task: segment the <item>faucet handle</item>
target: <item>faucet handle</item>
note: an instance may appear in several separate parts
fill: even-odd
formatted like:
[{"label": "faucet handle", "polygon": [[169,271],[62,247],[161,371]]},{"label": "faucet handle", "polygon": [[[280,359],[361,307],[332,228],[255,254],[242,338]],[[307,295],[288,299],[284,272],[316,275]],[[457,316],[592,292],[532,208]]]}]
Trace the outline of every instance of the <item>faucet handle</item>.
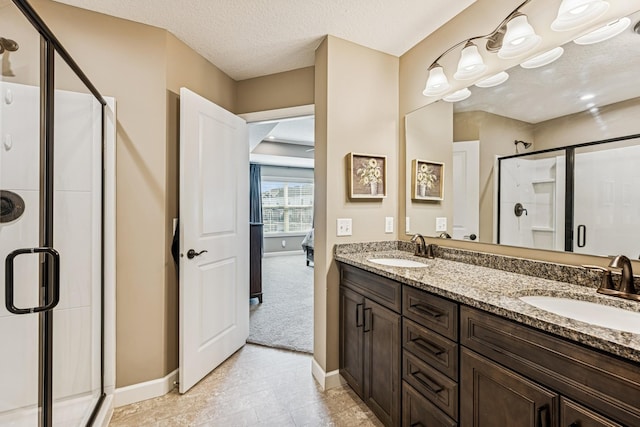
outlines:
[{"label": "faucet handle", "polygon": [[601,285],[598,290],[614,290],[615,288],[612,278],[611,271],[607,268],[595,265],[582,265],[583,268],[593,271],[600,271],[604,272]]},{"label": "faucet handle", "polygon": [[432,259],[435,258],[435,250],[438,246],[435,244],[428,244],[426,247],[425,256]]}]

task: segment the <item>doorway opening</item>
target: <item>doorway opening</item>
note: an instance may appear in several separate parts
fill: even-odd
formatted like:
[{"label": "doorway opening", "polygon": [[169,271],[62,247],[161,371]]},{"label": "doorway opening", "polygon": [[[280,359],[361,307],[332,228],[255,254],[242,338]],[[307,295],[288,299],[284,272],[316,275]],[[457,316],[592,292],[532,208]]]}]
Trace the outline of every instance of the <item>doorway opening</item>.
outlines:
[{"label": "doorway opening", "polygon": [[250,332],[247,342],[308,353],[313,353],[313,236],[314,190],[314,117],[311,105],[311,113],[257,120],[249,123],[252,198],[250,251],[252,256],[251,267]]}]

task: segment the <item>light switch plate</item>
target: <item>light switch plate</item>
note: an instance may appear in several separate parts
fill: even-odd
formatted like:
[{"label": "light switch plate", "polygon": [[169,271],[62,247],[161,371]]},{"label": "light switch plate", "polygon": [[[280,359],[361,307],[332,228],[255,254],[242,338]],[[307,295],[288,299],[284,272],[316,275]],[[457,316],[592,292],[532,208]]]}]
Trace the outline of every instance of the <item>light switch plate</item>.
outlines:
[{"label": "light switch plate", "polygon": [[436,217],[436,232],[442,232],[447,230],[447,218],[445,217]]},{"label": "light switch plate", "polygon": [[338,218],[337,221],[337,236],[348,236],[352,235],[352,219],[350,218]]},{"label": "light switch plate", "polygon": [[408,233],[409,233],[411,229],[410,224],[410,218],[408,215],[405,220],[405,232]]},{"label": "light switch plate", "polygon": [[385,217],[385,233],[393,233],[394,227],[394,218],[392,217]]}]

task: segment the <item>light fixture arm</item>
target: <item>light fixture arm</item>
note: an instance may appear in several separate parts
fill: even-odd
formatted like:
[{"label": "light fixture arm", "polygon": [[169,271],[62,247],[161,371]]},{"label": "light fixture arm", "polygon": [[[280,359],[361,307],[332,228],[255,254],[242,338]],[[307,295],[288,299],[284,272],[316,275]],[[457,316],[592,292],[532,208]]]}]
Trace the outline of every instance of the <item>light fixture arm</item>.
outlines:
[{"label": "light fixture arm", "polygon": [[484,39],[488,39],[488,45],[492,40],[495,44],[498,40],[498,36],[500,39],[499,41],[501,45],[501,40],[504,35],[503,29],[510,20],[520,13],[520,9],[533,0],[524,0],[521,4],[514,9],[493,31],[487,34],[472,37],[459,42],[450,47],[437,57],[431,64],[428,69],[429,71],[436,66],[438,66],[438,61],[446,55],[458,47],[464,44],[467,44],[475,40]]}]

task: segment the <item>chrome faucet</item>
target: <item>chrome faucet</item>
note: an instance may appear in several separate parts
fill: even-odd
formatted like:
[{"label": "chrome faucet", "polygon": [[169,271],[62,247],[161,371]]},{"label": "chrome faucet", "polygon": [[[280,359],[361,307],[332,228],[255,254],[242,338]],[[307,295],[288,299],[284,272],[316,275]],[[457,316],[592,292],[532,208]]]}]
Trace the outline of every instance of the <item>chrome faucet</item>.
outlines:
[{"label": "chrome faucet", "polygon": [[622,294],[637,295],[637,291],[634,284],[634,279],[631,262],[628,257],[622,255],[618,255],[610,262],[609,267],[614,268],[622,268],[622,275],[618,287],[618,291]]},{"label": "chrome faucet", "polygon": [[426,252],[426,243],[424,238],[421,234],[417,233],[416,232],[411,239],[411,243],[412,242],[416,243],[416,246],[414,254],[416,256],[425,256]]}]

